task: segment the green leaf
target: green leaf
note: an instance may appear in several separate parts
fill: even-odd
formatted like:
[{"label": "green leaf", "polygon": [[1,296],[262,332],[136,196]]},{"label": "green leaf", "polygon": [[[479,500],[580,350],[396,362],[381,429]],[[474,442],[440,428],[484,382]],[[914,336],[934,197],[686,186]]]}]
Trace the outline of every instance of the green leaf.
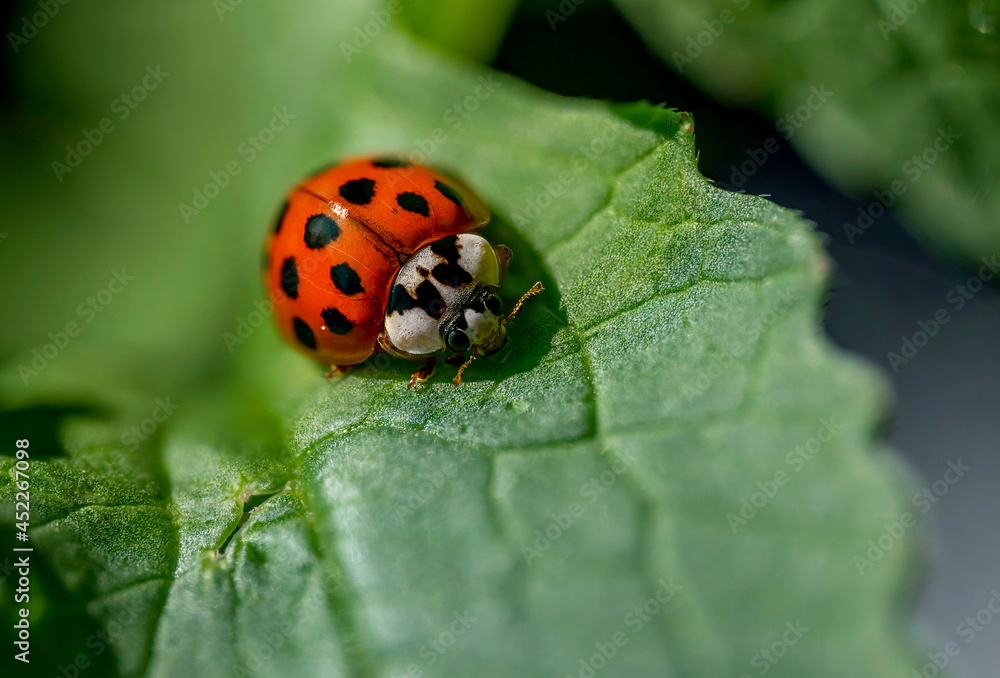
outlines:
[{"label": "green leaf", "polygon": [[882,209],[874,190],[882,194],[881,204],[895,204],[920,238],[951,255],[973,262],[996,252],[1000,244],[1000,193],[996,186],[996,166],[1000,153],[1000,94],[995,85],[1000,77],[1000,47],[996,25],[999,7],[995,0],[937,3],[888,0],[882,2],[813,0],[794,3],[750,2],[746,0],[617,0],[617,4],[664,61],[719,99],[757,107],[776,121],[778,141],[782,135],[822,174],[863,201],[865,212],[843,225],[848,242],[856,242],[869,228],[880,228]]},{"label": "green leaf", "polygon": [[[219,21],[210,5],[147,7],[123,3],[104,15],[76,12],[72,3],[35,43],[17,83],[30,96],[5,139],[4,175],[19,189],[4,199],[8,215],[35,215],[9,242],[19,255],[3,283],[23,274],[41,282],[10,302],[12,312],[39,303],[3,344],[10,358],[0,376],[3,439],[20,438],[30,422],[33,558],[53,575],[36,604],[91,615],[105,636],[84,625],[64,627],[65,643],[35,646],[42,669],[73,663],[77,647],[112,646],[120,676],[215,676],[578,675],[589,662],[600,676],[673,675],[714,677],[757,673],[762,650],[784,642],[787,654],[769,670],[774,676],[906,676],[916,658],[900,605],[919,575],[920,530],[911,530],[859,573],[858,558],[904,513],[907,480],[874,436],[887,393],[869,369],[831,349],[817,328],[827,266],[817,239],[801,218],[760,198],[723,192],[697,174],[691,118],[663,108],[562,99],[418,46],[394,25],[349,62],[340,47],[375,4],[242,5]],[[259,323],[258,244],[287,186],[313,167],[346,154],[398,151],[460,173],[495,210],[487,236],[515,250],[508,300],[541,278],[547,290],[525,306],[502,353],[476,362],[456,389],[446,368],[421,391],[405,388],[411,365],[376,359],[331,383]],[[59,157],[31,125],[33,105],[57,118],[61,129],[92,128],[148,62],[172,74],[57,191],[47,163],[14,169],[15,146],[37,144],[34,157]],[[27,381],[19,371],[45,337],[75,318],[84,330]],[[184,221],[177,207],[233,159],[242,169],[196,218]],[[91,321],[75,311],[123,265],[138,277]],[[297,116],[251,161],[238,145],[271,120],[275,106]],[[10,456],[0,461],[0,516],[13,515],[15,473]],[[51,113],[31,76],[43,76],[70,114]],[[9,585],[4,584],[4,612],[13,614]]]},{"label": "green leaf", "polygon": [[[398,4],[388,4],[385,9],[390,10],[390,16],[399,7],[401,20],[419,37],[454,53],[487,63],[496,54],[517,5],[516,0],[481,0],[471,3],[460,0],[428,0],[406,7],[403,0],[398,0]],[[375,10],[373,17],[378,23],[386,23],[386,16],[382,10]],[[369,26],[370,32],[374,32],[374,27]]]}]

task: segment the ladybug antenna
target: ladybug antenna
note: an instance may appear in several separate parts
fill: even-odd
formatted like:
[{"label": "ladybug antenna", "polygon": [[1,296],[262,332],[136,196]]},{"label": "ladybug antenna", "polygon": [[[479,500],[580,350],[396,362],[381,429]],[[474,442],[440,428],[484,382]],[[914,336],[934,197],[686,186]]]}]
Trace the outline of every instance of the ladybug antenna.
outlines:
[{"label": "ladybug antenna", "polygon": [[464,371],[473,361],[477,357],[478,353],[474,347],[472,352],[468,360],[467,360],[460,366],[456,375],[453,380],[453,384],[458,385],[461,383],[461,378]]},{"label": "ladybug antenna", "polygon": [[502,320],[503,325],[509,323],[522,306],[527,299],[532,296],[539,293],[544,289],[541,282],[536,282],[518,301],[508,316]]}]

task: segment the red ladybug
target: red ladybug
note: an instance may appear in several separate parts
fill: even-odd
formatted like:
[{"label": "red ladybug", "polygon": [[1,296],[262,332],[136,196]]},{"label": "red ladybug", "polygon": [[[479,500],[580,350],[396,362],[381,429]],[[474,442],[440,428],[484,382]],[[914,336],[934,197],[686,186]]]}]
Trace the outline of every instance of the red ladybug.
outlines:
[{"label": "red ladybug", "polygon": [[332,375],[382,350],[397,356],[426,363],[411,377],[410,386],[427,380],[435,370],[435,353],[450,351],[449,364],[463,363],[453,383],[460,384],[462,372],[478,354],[493,355],[507,343],[505,326],[527,297],[543,290],[538,282],[525,294],[506,318],[502,318],[502,303],[496,292],[502,283],[511,259],[511,251],[503,245],[494,246],[474,232],[490,221],[490,212],[477,196],[461,184],[430,169],[395,159],[369,158],[341,163],[304,181],[291,192],[272,234],[267,234],[265,284],[276,303],[276,321],[283,336],[305,354],[333,367]]}]

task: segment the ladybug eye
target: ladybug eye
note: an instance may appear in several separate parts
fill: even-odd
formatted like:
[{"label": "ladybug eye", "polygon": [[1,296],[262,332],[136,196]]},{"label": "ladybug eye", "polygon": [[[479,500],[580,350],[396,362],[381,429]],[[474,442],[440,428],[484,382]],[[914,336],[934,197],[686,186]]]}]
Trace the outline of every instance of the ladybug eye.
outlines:
[{"label": "ladybug eye", "polygon": [[485,297],[485,305],[493,315],[499,317],[502,313],[503,305],[501,299],[493,293],[491,293]]},{"label": "ladybug eye", "polygon": [[448,334],[446,341],[450,349],[457,352],[462,352],[470,348],[470,341],[466,333],[459,329],[455,329]]}]

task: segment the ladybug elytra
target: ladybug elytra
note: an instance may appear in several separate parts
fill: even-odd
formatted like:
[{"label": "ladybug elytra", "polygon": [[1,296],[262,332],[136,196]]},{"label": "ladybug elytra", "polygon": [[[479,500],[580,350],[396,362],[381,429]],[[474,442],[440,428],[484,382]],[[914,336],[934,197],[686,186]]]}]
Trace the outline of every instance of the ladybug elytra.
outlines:
[{"label": "ladybug elytra", "polygon": [[429,378],[436,367],[435,354],[448,350],[450,364],[462,363],[453,383],[460,384],[462,372],[477,355],[493,355],[507,343],[505,326],[527,297],[542,291],[537,282],[505,318],[498,292],[511,260],[511,251],[503,245],[494,246],[475,232],[490,220],[490,211],[474,193],[460,183],[433,170],[394,159],[366,158],[338,164],[304,181],[292,191],[272,233],[267,234],[265,284],[276,303],[276,321],[283,336],[305,354],[332,367],[331,376],[383,350],[393,355],[425,363],[411,378],[410,387]]}]

